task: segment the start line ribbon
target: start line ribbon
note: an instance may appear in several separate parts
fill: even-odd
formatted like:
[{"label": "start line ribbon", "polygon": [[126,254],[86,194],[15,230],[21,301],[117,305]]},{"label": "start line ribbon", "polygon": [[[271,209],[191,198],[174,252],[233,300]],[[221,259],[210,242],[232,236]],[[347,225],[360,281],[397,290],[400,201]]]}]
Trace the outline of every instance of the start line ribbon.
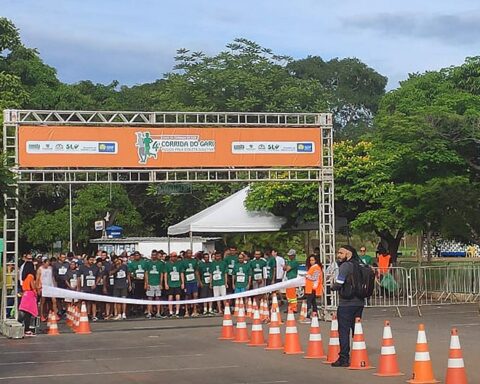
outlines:
[{"label": "start line ribbon", "polygon": [[60,298],[81,300],[102,302],[141,305],[157,305],[180,304],[197,304],[220,301],[247,297],[259,295],[288,288],[293,288],[305,285],[305,278],[301,276],[294,279],[239,293],[216,297],[212,297],[200,299],[166,301],[162,300],[147,300],[123,298],[87,293],[58,288],[57,287],[45,286],[42,287],[42,297]]}]

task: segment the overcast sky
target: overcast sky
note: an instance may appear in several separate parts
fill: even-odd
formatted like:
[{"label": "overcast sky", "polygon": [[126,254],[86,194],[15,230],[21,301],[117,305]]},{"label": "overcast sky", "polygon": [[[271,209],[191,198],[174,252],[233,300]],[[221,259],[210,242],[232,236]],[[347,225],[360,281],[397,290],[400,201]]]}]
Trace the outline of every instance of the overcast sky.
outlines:
[{"label": "overcast sky", "polygon": [[388,88],[394,88],[412,72],[422,72],[462,63],[465,57],[480,55],[480,2],[475,0],[273,0],[179,0],[0,0],[0,15],[10,18],[20,30],[22,39],[27,46],[37,48],[45,62],[57,69],[60,80],[71,83],[86,79],[105,84],[117,79],[122,84],[132,85],[156,80],[172,69],[176,49],[185,48],[215,55],[236,37],[245,37],[273,50],[276,54],[285,54],[297,59],[316,54],[326,60],[336,57],[356,57],[389,78]]}]

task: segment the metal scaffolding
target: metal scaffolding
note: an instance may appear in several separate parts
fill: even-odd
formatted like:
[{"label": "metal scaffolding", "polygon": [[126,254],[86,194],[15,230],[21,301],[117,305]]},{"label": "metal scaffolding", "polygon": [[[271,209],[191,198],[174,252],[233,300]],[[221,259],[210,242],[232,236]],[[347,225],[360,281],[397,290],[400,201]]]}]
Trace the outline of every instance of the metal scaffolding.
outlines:
[{"label": "metal scaffolding", "polygon": [[[4,215],[3,229],[4,247],[2,266],[3,275],[1,319],[3,325],[9,318],[18,319],[18,266],[19,262],[18,247],[19,220],[18,207],[18,190],[20,185],[49,184],[97,184],[170,183],[255,182],[317,182],[319,186],[319,233],[321,261],[327,267],[335,258],[333,150],[333,138],[332,115],[328,113],[251,113],[229,112],[140,112],[118,111],[54,111],[32,110],[4,110],[3,136],[4,164],[14,173],[15,181],[11,191],[2,195],[7,208]],[[157,127],[223,127],[227,129],[231,127],[269,127],[273,129],[290,128],[318,128],[322,144],[320,166],[307,168],[297,167],[267,168],[218,168],[213,169],[199,168],[188,169],[114,168],[99,169],[83,168],[19,168],[18,163],[18,130],[21,125],[34,126],[40,125],[73,126]],[[327,310],[334,309],[336,304],[334,296],[325,288],[326,296]]]}]

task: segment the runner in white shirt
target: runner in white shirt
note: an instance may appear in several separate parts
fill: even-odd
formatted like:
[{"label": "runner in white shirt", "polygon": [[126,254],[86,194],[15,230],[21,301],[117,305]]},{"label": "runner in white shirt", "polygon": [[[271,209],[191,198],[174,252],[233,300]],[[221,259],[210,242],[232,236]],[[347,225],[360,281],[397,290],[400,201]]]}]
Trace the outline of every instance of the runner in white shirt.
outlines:
[{"label": "runner in white shirt", "polygon": [[[47,256],[42,257],[42,265],[38,268],[37,275],[37,290],[40,297],[40,313],[41,321],[46,321],[47,318],[46,315],[49,311],[47,307],[47,298],[42,296],[42,287],[47,286],[54,287],[55,285],[53,274],[53,269]],[[52,309],[57,317],[57,312],[58,312],[56,299],[52,297],[51,299],[52,305]],[[56,319],[59,320],[59,318]]]}]

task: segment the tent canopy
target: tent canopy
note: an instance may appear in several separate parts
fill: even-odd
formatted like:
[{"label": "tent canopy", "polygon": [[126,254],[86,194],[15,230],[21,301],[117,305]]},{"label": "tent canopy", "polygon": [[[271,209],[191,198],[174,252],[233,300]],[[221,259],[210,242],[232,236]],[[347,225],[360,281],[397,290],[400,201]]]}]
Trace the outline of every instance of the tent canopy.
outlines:
[{"label": "tent canopy", "polygon": [[245,202],[249,188],[248,186],[223,200],[188,218],[168,228],[168,235],[176,235],[188,233],[224,233],[247,232],[264,232],[279,231],[286,220],[285,218],[276,216],[267,212],[246,211]]}]

